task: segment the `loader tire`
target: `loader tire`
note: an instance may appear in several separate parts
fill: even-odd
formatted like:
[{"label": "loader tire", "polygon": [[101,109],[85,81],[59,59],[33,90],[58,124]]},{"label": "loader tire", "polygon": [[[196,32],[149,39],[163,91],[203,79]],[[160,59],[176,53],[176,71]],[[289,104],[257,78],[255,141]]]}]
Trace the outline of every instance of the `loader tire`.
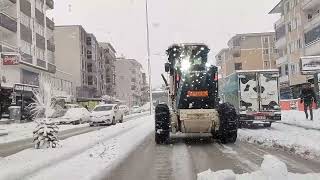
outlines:
[{"label": "loader tire", "polygon": [[238,124],[239,117],[234,106],[229,103],[224,103],[219,105],[218,110],[220,122],[219,133],[218,131],[218,136],[221,142],[221,143],[225,144],[230,143],[235,143],[237,138],[237,134]]},{"label": "loader tire", "polygon": [[166,143],[169,138],[170,130],[170,112],[169,107],[165,104],[160,104],[156,106],[155,111],[155,142],[158,144],[162,144]]}]

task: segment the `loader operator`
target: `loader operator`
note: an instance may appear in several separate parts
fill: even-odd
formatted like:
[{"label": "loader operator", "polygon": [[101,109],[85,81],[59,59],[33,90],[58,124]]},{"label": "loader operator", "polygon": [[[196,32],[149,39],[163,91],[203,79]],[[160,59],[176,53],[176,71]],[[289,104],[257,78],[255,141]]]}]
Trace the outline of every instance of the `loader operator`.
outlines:
[{"label": "loader operator", "polygon": [[304,110],[306,117],[307,120],[309,116],[308,113],[308,107],[310,111],[310,117],[312,121],[313,119],[313,109],[312,111],[313,102],[317,103],[316,102],[316,97],[314,92],[312,88],[310,83],[306,84],[304,84],[302,88],[300,97],[301,99],[301,103],[304,103]]}]

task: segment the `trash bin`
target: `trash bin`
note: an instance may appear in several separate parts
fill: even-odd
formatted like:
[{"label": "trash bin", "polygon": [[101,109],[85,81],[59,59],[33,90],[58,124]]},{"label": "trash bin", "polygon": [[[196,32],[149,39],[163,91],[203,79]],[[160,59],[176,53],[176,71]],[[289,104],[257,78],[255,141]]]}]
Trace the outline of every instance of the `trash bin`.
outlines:
[{"label": "trash bin", "polygon": [[20,123],[21,121],[21,107],[19,106],[11,106],[7,109],[9,109],[10,114],[9,118],[10,116],[10,119],[14,120],[15,122]]}]

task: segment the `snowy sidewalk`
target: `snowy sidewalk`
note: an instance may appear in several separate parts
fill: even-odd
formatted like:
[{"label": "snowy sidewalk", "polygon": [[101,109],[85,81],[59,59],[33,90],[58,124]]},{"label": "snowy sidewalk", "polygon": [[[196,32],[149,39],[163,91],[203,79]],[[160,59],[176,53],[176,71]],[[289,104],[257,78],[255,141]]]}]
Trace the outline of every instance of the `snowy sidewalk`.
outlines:
[{"label": "snowy sidewalk", "polygon": [[314,110],[314,119],[313,121],[309,120],[306,119],[305,116],[304,112],[300,111],[293,110],[289,111],[282,111],[282,120],[277,123],[279,123],[288,124],[286,125],[291,125],[308,129],[320,130],[320,110],[318,109],[316,110]]},{"label": "snowy sidewalk", "polygon": [[[36,123],[32,122],[28,122],[30,123],[22,123],[20,124],[16,123],[10,124],[0,125],[0,129],[4,129],[8,134],[9,135],[4,136],[0,136],[0,144],[5,143],[13,142],[16,141],[30,138],[34,137],[32,133],[36,126]],[[88,124],[81,124],[79,125],[59,125],[59,131],[61,131],[78,128],[84,127],[88,127],[90,125]],[[1,130],[0,131],[1,134]]]},{"label": "snowy sidewalk", "polygon": [[244,141],[268,147],[281,149],[298,155],[305,158],[316,159],[320,160],[320,142],[319,144],[320,136],[320,131],[316,130],[310,130],[298,127],[282,124],[274,123],[271,128],[265,129],[238,129],[238,140]]},{"label": "snowy sidewalk", "polygon": [[[64,163],[78,163],[82,166],[76,166],[77,170],[73,170],[67,171],[63,168],[56,169],[55,171],[68,172],[55,174],[54,177],[50,174],[45,174],[48,178],[59,179],[75,179],[73,178],[59,178],[55,175],[61,176],[70,174],[74,176],[78,174],[82,174],[81,179],[85,178],[84,174],[93,174],[98,175],[95,169],[99,170],[99,167],[105,169],[112,165],[108,161],[116,162],[122,158],[146,136],[153,131],[153,122],[151,116],[141,118],[116,125],[111,128],[101,129],[101,130],[69,138],[61,142],[62,143],[62,147],[54,149],[43,149],[45,150],[29,149],[25,150],[11,156],[0,159],[0,180],[7,180],[24,179],[29,176],[31,178],[47,168],[62,167]],[[92,163],[90,167],[84,165],[90,162]],[[39,179],[48,179],[46,178],[41,178],[41,174],[39,174]],[[79,159],[84,159],[81,163]],[[104,161],[106,166],[102,166]]]},{"label": "snowy sidewalk", "polygon": [[235,174],[232,170],[223,170],[215,172],[212,172],[210,169],[204,172],[198,174],[197,180],[319,180],[320,178],[320,174],[311,173],[309,174],[297,174],[288,172],[288,170],[286,164],[282,162],[275,157],[270,155],[265,155],[260,170],[250,173],[239,174]]}]

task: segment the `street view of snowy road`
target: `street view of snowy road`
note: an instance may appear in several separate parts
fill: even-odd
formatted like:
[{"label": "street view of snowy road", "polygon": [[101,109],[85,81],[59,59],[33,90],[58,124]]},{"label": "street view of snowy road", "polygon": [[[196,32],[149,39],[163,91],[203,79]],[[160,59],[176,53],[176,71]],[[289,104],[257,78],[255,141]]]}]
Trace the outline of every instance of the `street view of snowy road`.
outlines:
[{"label": "street view of snowy road", "polygon": [[[0,159],[0,169],[1,167],[0,179],[6,180],[23,179],[33,180],[52,179],[90,179],[121,180],[130,179],[134,180],[147,179],[154,180],[161,179],[175,180],[184,179],[188,180],[197,179],[198,174],[211,169],[213,172],[226,169],[231,169],[235,173],[239,174],[255,172],[259,170],[265,155],[272,155],[287,165],[288,172],[313,175],[318,172],[315,177],[320,177],[320,163],[316,149],[314,154],[300,154],[295,151],[290,150],[290,144],[283,144],[282,148],[271,137],[278,138],[279,141],[284,141],[277,136],[287,137],[291,137],[292,144],[303,149],[312,149],[305,142],[305,147],[296,140],[295,133],[303,132],[303,134],[311,133],[316,138],[320,135],[320,131],[309,130],[291,125],[274,124],[272,128],[241,129],[239,133],[239,140],[234,144],[224,145],[217,141],[212,141],[210,138],[196,137],[185,138],[178,135],[173,136],[172,140],[168,144],[158,145],[154,141],[154,123],[153,116],[137,117],[124,123],[84,134],[68,138],[62,141],[62,148],[44,150],[28,149],[7,157]],[[249,133],[252,138],[260,139],[260,141],[251,141],[245,138]],[[265,138],[266,145],[261,139]],[[270,134],[270,136],[265,136],[262,134]],[[274,142],[273,146],[269,142]],[[81,139],[82,142],[76,143]],[[260,133],[264,131],[268,133]]]}]

